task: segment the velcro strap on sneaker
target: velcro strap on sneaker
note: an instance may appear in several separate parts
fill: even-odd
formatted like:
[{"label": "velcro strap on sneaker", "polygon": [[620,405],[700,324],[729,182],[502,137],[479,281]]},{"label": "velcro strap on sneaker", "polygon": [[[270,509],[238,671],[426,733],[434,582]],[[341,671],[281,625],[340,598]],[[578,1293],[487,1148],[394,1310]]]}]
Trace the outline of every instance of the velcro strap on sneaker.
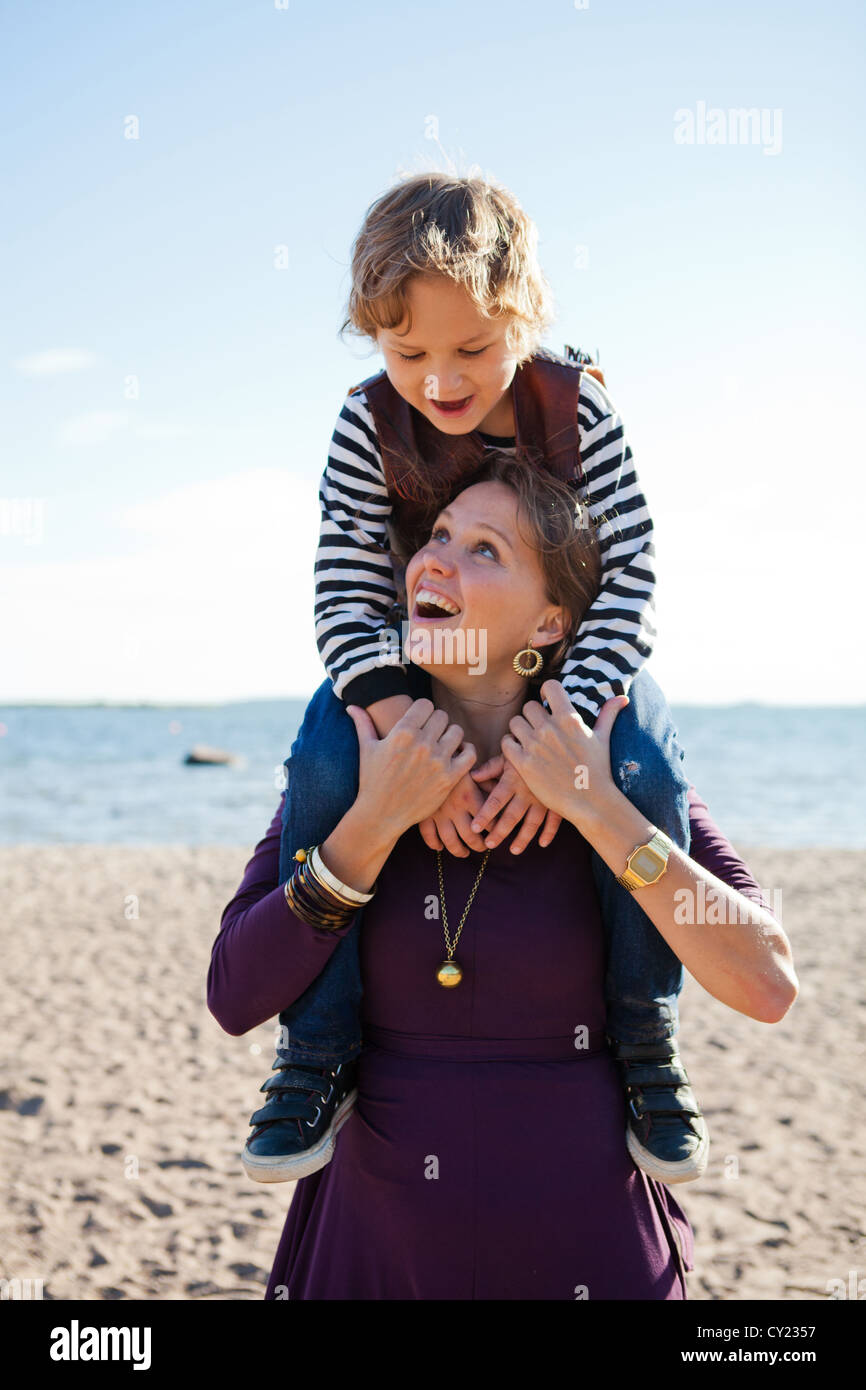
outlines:
[{"label": "velcro strap on sneaker", "polygon": [[668,1090],[655,1089],[646,1093],[639,1092],[629,1098],[629,1104],[633,1114],[639,1119],[647,1114],[653,1115],[670,1114],[668,1115],[689,1114],[699,1117],[701,1112],[690,1102],[694,1100],[690,1093],[684,1096],[680,1088]]},{"label": "velcro strap on sneaker", "polygon": [[644,1064],[630,1063],[622,1075],[627,1086],[662,1086],[666,1087],[687,1086],[689,1082],[686,1072],[681,1066],[672,1066],[660,1063],[656,1064]]},{"label": "velcro strap on sneaker", "polygon": [[675,1039],[659,1040],[652,1042],[640,1044],[632,1044],[624,1043],[613,1037],[608,1037],[608,1042],[612,1055],[619,1060],[651,1060],[668,1061],[678,1056],[678,1046]]},{"label": "velcro strap on sneaker", "polygon": [[297,1090],[309,1092],[314,1091],[323,1096],[327,1095],[332,1084],[330,1078],[319,1076],[299,1069],[285,1068],[268,1077],[259,1089],[264,1092],[273,1092]]},{"label": "velcro strap on sneaker", "polygon": [[279,1101],[272,1101],[251,1115],[250,1124],[255,1125],[276,1121],[294,1119],[312,1120],[315,1115],[315,1108],[309,1099],[295,1093],[286,1093],[285,1098]]}]

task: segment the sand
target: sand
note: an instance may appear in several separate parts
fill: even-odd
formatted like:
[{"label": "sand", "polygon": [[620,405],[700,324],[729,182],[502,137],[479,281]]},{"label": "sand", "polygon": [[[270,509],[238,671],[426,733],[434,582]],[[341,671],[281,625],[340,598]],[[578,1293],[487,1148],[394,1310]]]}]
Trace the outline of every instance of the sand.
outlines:
[{"label": "sand", "polygon": [[[4,1192],[0,1219],[0,1276],[41,1281],[43,1298],[261,1300],[293,1187],[253,1184],[240,1167],[239,1152],[273,1056],[273,1026],[264,1025],[242,1039],[226,1036],[205,1008],[205,984],[212,940],[253,848],[20,847],[0,849],[2,1043],[0,1071],[0,1163]],[[757,1023],[724,1007],[688,978],[682,997],[680,1046],[712,1133],[711,1163],[703,1179],[677,1189],[696,1232],[696,1269],[690,1277],[691,1299],[822,1299],[866,1276],[866,1129],[862,1104],[866,967],[862,926],[866,855],[852,851],[795,852],[738,848],[766,890],[782,889],[784,926],[792,942],[802,993],[788,1016],[776,1026]]]}]

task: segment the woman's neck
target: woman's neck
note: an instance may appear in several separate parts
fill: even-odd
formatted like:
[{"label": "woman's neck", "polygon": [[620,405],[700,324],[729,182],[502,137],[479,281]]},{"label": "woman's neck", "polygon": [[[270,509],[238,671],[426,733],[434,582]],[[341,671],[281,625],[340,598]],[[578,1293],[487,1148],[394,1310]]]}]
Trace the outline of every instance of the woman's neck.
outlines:
[{"label": "woman's neck", "polygon": [[[459,724],[464,729],[465,739],[475,747],[479,764],[501,753],[501,739],[509,730],[510,719],[522,712],[524,704],[534,696],[527,681],[513,674],[496,677],[490,673],[480,676],[467,675],[447,686],[431,672],[431,698],[435,706],[445,711],[452,722]],[[515,685],[515,678],[521,684]]]}]

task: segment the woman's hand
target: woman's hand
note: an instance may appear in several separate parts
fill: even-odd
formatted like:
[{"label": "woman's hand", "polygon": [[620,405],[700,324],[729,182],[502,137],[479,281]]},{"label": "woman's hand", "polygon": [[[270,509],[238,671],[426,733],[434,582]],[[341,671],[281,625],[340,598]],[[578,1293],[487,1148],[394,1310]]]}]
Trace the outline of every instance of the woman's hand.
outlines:
[{"label": "woman's hand", "polygon": [[609,745],[612,726],[618,713],[629,702],[626,696],[614,697],[605,703],[591,731],[574,707],[560,682],[548,679],[539,690],[551,708],[549,714],[538,701],[527,702],[521,714],[510,719],[511,734],[503,735],[502,752],[538,800],[581,830],[603,811],[605,803],[617,790],[611,774]]},{"label": "woman's hand", "polygon": [[[545,823],[538,842],[543,848],[552,841],[563,819],[537,799],[515,767],[500,754],[476,769],[472,769],[469,775],[491,791],[472,824],[472,830],[482,832],[488,825],[492,826],[484,845],[487,849],[496,847],[523,818],[523,826],[509,848],[512,853],[521,853],[531,841],[538,827]],[[498,814],[500,820],[491,825]]]},{"label": "woman's hand", "polygon": [[359,790],[354,809],[366,819],[395,838],[439,809],[452,790],[477,759],[473,744],[463,742],[463,729],[450,721],[445,711],[436,709],[430,699],[417,699],[382,740],[367,711],[354,705],[347,706],[347,712],[354,721],[359,741]]}]

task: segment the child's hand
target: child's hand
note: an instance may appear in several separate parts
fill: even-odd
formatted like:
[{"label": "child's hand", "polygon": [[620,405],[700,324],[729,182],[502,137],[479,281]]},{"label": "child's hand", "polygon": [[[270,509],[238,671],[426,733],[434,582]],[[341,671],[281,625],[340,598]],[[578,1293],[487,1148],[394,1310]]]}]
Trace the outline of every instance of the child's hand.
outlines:
[{"label": "child's hand", "polygon": [[484,795],[467,772],[456,784],[434,815],[418,823],[421,835],[428,847],[434,850],[446,848],[457,857],[468,857],[469,848],[483,851],[486,847],[481,835],[471,830],[471,822],[484,803]]},{"label": "child's hand", "polygon": [[[535,797],[514,767],[500,754],[479,767],[470,770],[469,777],[488,784],[493,779],[498,779],[472,824],[472,829],[480,832],[492,825],[485,843],[486,848],[496,847],[523,818],[524,824],[510,847],[510,853],[520,853],[530,843],[538,827],[545,822],[539,843],[544,848],[552,841],[561,823],[562,817],[549,809]],[[498,822],[492,824],[498,814]]]}]

